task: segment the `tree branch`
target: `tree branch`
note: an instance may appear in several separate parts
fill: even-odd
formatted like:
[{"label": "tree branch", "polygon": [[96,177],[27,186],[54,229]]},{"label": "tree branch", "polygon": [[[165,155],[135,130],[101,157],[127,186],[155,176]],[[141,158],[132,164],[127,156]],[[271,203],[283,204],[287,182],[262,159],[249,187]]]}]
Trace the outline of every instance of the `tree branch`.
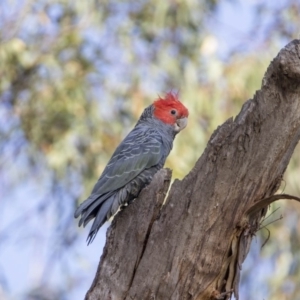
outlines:
[{"label": "tree branch", "polygon": [[87,300],[104,299],[202,299],[228,299],[233,291],[237,299],[241,266],[248,253],[252,237],[259,227],[260,219],[265,215],[267,204],[281,197],[272,197],[279,187],[284,173],[300,136],[300,40],[294,40],[283,49],[271,63],[263,79],[261,90],[257,91],[253,99],[246,101],[237,118],[228,120],[213,133],[204,152],[192,170],[182,181],[176,180],[172,186],[165,204],[162,206],[170,179],[170,172],[161,171],[147,188],[143,190],[139,198],[116,217],[107,235],[107,241],[95,279],[86,297]]}]

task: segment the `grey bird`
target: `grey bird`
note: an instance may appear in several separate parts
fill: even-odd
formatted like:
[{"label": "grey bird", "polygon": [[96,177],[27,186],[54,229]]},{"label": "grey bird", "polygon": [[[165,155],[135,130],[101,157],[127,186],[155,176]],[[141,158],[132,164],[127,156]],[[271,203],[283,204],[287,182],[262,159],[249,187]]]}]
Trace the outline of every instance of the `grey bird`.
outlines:
[{"label": "grey bird", "polygon": [[87,239],[88,245],[93,241],[100,227],[112,216],[117,212],[120,207],[128,204],[137,197],[142,189],[150,183],[155,173],[163,167],[167,157],[171,151],[176,134],[186,127],[189,112],[187,108],[179,101],[178,96],[172,93],[167,93],[164,98],[159,98],[151,105],[145,109],[133,130],[127,136],[116,149],[106,167],[94,187],[91,194],[76,210],[74,215],[77,219],[80,215],[79,226],[85,226],[89,221],[94,220]]}]

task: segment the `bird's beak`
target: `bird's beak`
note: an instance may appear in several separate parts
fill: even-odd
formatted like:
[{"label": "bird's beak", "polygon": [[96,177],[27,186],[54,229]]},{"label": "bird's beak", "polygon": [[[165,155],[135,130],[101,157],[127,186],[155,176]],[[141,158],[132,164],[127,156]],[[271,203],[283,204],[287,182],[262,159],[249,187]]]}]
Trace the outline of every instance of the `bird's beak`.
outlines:
[{"label": "bird's beak", "polygon": [[187,125],[188,120],[187,117],[183,117],[185,118],[181,118],[176,121],[175,130],[178,132],[184,129]]}]

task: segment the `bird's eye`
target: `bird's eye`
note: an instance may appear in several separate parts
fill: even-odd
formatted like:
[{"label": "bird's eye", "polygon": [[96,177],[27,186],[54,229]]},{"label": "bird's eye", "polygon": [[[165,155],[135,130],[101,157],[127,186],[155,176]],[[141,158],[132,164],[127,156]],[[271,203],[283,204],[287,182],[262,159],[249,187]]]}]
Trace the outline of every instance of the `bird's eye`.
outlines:
[{"label": "bird's eye", "polygon": [[176,114],[176,110],[172,109],[174,110],[171,110],[171,114],[174,115]]}]

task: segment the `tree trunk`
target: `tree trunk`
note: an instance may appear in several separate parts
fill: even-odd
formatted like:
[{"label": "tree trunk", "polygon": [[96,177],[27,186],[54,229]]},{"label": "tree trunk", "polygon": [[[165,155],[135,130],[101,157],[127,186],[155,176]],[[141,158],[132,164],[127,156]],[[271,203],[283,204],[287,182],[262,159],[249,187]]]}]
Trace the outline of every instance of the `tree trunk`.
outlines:
[{"label": "tree trunk", "polygon": [[204,152],[188,175],[181,181],[175,180],[164,204],[164,200],[170,181],[171,173],[168,169],[160,171],[149,186],[143,190],[136,201],[117,215],[107,233],[107,240],[94,281],[86,296],[86,300],[153,299],[163,300],[168,299],[228,299],[233,291],[237,299],[241,265],[247,255],[252,238],[266,212],[268,204],[280,198],[289,198],[300,199],[286,195],[273,196],[279,187],[294,149],[300,138],[300,40],[294,40],[283,49],[271,63],[263,79],[261,90],[257,91],[253,99],[246,101],[237,117],[228,120],[213,133]]}]

